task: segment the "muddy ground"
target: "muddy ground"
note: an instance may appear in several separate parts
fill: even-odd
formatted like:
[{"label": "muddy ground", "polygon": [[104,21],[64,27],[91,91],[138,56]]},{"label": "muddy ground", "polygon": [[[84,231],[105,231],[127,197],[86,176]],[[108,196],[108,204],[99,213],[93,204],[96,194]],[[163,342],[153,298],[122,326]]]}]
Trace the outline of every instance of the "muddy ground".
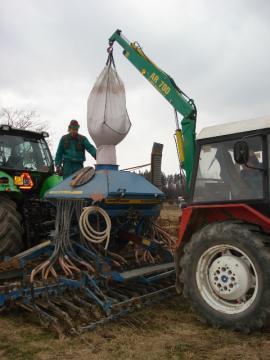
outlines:
[{"label": "muddy ground", "polygon": [[[25,360],[40,359],[89,359],[93,360],[148,359],[211,359],[215,360],[228,359],[262,359],[270,359],[270,331],[262,333],[255,333],[251,335],[222,330],[214,329],[200,323],[190,309],[187,303],[180,297],[176,297],[153,307],[138,311],[131,316],[93,331],[80,336],[66,337],[59,339],[50,332],[33,323],[26,322],[23,314],[19,312],[0,316],[0,359],[21,359]],[[173,235],[176,231],[178,219],[178,211],[176,207],[166,206],[162,212],[163,223]]]}]

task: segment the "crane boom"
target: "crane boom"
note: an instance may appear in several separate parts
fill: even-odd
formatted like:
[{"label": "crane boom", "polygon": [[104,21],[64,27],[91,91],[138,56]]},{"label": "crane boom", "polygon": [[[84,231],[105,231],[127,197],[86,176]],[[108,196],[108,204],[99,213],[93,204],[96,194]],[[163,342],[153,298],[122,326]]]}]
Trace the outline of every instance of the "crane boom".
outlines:
[{"label": "crane boom", "polygon": [[[195,140],[196,118],[197,114],[196,107],[193,100],[188,97],[176,84],[172,78],[157,66],[147,57],[138,43],[136,42],[131,43],[122,35],[121,30],[116,30],[113,35],[109,38],[109,44],[108,53],[112,52],[112,47],[115,41],[124,49],[123,54],[140,72],[161,94],[173,107],[175,111],[176,121],[176,132],[175,134],[180,165],[186,172],[187,187],[189,190],[195,152]],[[180,113],[183,117],[181,121],[181,129],[177,117],[177,113]]]}]

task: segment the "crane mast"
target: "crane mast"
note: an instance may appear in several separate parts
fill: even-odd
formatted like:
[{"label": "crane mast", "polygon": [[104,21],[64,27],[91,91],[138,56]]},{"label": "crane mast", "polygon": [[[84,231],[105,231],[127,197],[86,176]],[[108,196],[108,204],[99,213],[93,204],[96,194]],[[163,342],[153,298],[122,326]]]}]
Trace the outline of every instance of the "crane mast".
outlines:
[{"label": "crane mast", "polygon": [[[109,45],[108,52],[112,55],[113,45],[115,41],[124,49],[123,54],[173,107],[174,109],[176,121],[176,126],[175,137],[177,146],[177,150],[181,169],[184,169],[186,174],[186,183],[187,191],[189,191],[192,172],[195,153],[195,140],[196,118],[197,114],[196,107],[193,100],[188,97],[176,84],[173,79],[150,60],[143,51],[139,44],[136,42],[131,43],[122,35],[121,30],[116,30],[113,35],[109,38]],[[180,126],[177,114],[182,114],[181,126]]]}]

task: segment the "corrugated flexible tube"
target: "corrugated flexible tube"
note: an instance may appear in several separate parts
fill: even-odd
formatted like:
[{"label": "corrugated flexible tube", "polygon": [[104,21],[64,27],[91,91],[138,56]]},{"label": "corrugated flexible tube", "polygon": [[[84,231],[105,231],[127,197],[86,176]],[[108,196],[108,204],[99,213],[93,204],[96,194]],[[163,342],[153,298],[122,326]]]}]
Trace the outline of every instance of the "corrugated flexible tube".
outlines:
[{"label": "corrugated flexible tube", "polygon": [[[104,249],[107,250],[109,243],[110,240],[111,222],[110,218],[107,212],[103,209],[97,206],[90,206],[85,208],[84,209],[81,214],[79,221],[79,225],[81,233],[82,233],[86,240],[95,244],[99,244],[105,241],[106,241]],[[102,231],[98,231],[94,229],[91,225],[89,221],[89,216],[92,214],[97,214],[95,213],[99,213],[104,217],[106,224],[106,228]]]}]

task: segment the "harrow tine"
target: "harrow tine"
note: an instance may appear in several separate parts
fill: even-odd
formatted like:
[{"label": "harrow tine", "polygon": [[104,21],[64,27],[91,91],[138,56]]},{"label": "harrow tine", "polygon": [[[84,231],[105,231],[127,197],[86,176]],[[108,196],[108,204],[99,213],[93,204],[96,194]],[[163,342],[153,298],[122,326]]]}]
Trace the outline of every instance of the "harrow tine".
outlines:
[{"label": "harrow tine", "polygon": [[92,304],[87,301],[86,301],[82,298],[76,295],[73,295],[73,299],[75,302],[76,303],[81,306],[87,308],[91,313],[93,305],[94,304]]},{"label": "harrow tine", "polygon": [[107,302],[109,301],[103,301],[99,299],[99,298],[93,291],[86,287],[84,287],[84,291],[85,295],[88,299],[94,300],[106,313],[106,315],[109,315],[111,311],[111,305]]},{"label": "harrow tine", "polygon": [[19,302],[16,302],[16,306],[17,305],[22,308],[28,311],[29,312],[33,313],[35,311],[35,307],[32,305]]},{"label": "harrow tine", "polygon": [[114,292],[115,290],[118,294],[123,296],[127,298],[126,302],[127,301],[132,297],[136,296],[140,296],[139,295],[138,293],[134,291],[134,289],[123,287],[119,288],[114,288]]},{"label": "harrow tine", "polygon": [[130,311],[129,309],[125,309],[117,313],[113,314],[91,323],[86,325],[82,326],[78,329],[79,333],[82,333],[86,331],[93,330],[98,326],[101,325],[103,325],[111,321],[114,321],[123,316],[129,313]]},{"label": "harrow tine", "polygon": [[134,321],[133,323],[130,318],[128,319],[126,318],[125,320],[125,318],[121,320],[122,323],[127,325],[133,329],[136,330],[137,328],[135,324],[134,325]]},{"label": "harrow tine", "polygon": [[[77,320],[79,315],[79,317],[83,320],[88,322],[89,318],[85,311],[81,308],[77,306],[72,302],[64,298],[60,299],[55,298],[54,303],[57,303],[57,305],[62,306],[64,306],[71,317],[76,319]],[[59,299],[59,303],[58,301]]]},{"label": "harrow tine", "polygon": [[[102,311],[102,305],[101,305],[95,301],[90,297],[86,291],[84,291],[80,293],[80,297],[84,302],[88,303],[91,307],[91,312],[95,318],[96,319],[100,319],[100,317],[104,315]],[[85,290],[85,288],[82,289]]]},{"label": "harrow tine", "polygon": [[90,303],[82,297],[78,297],[76,294],[74,297],[74,299],[78,304],[83,306],[89,310],[91,315],[96,319],[94,320],[100,319],[101,315],[101,312],[99,307],[98,306],[91,303]]},{"label": "harrow tine", "polygon": [[125,295],[124,295],[117,291],[110,289],[109,288],[108,293],[109,295],[114,297],[115,298],[119,298],[117,299],[123,301],[128,300],[128,297]]},{"label": "harrow tine", "polygon": [[146,325],[148,323],[144,321],[140,318],[136,317],[136,319],[133,315],[132,320],[135,322],[133,323],[139,324],[137,325],[141,327]]},{"label": "harrow tine", "polygon": [[16,306],[17,305],[23,309],[26,310],[32,314],[36,314],[42,327],[46,328],[47,330],[50,326],[60,338],[61,337],[63,336],[63,330],[60,325],[58,319],[54,316],[48,313],[37,305],[36,301],[34,301],[31,303],[16,302]]},{"label": "harrow tine", "polygon": [[36,303],[43,308],[47,309],[57,316],[60,320],[62,320],[68,329],[74,329],[74,326],[72,320],[68,314],[52,302],[53,300],[52,298],[52,301],[46,299],[45,301],[40,300],[36,300]]},{"label": "harrow tine", "polygon": [[127,304],[139,302],[142,300],[153,297],[157,295],[159,295],[165,292],[169,291],[169,290],[174,288],[174,285],[172,285],[168,287],[160,290],[158,290],[154,292],[137,297],[130,298],[129,300],[121,302],[117,304],[112,305],[113,308],[116,308]]}]

